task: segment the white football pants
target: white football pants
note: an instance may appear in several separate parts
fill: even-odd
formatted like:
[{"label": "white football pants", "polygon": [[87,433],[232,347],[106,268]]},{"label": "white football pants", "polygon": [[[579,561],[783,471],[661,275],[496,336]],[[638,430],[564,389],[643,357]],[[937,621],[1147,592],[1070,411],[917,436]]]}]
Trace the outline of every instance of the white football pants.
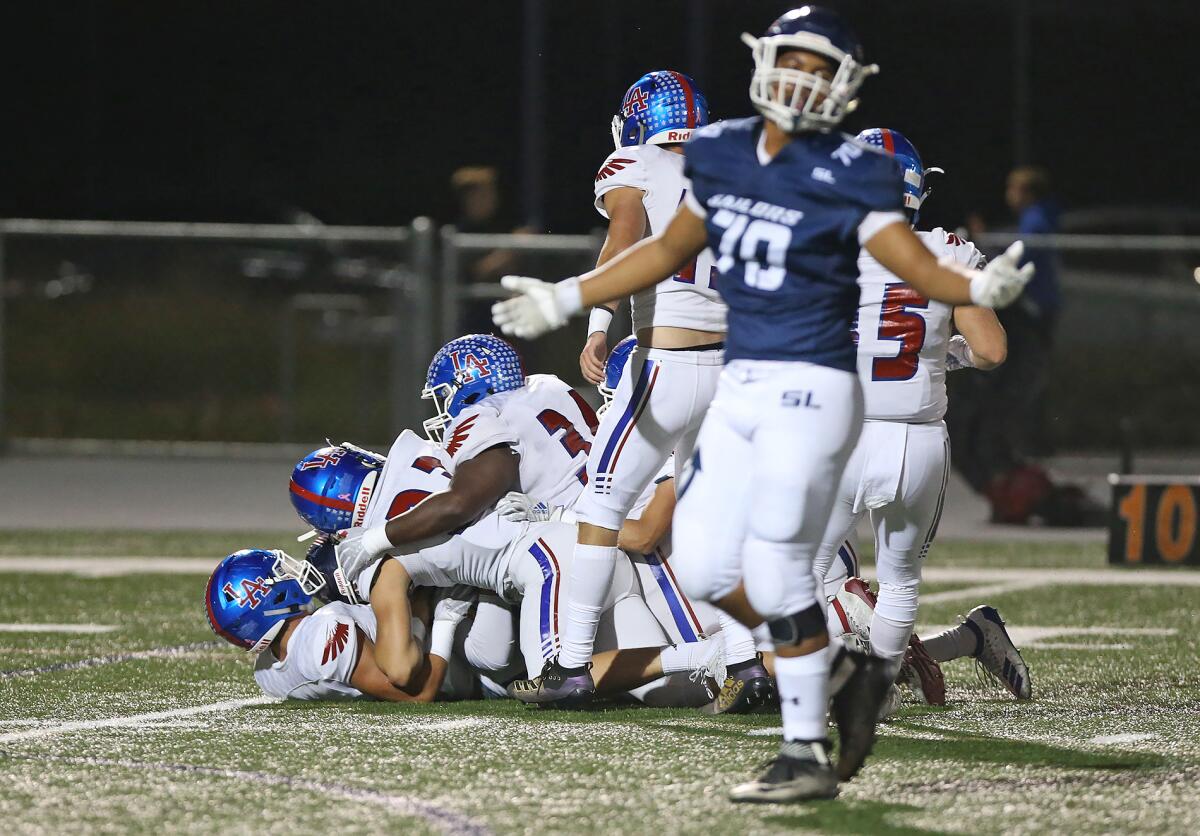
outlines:
[{"label": "white football pants", "polygon": [[857,374],[807,363],[737,360],[726,367],[700,433],[696,451],[678,487],[680,498],[673,524],[673,566],[684,591],[694,599],[715,601],[731,593],[743,580],[751,606],[768,621],[807,609],[818,601],[812,562],[824,536],[836,486],[861,429],[863,402]]}]

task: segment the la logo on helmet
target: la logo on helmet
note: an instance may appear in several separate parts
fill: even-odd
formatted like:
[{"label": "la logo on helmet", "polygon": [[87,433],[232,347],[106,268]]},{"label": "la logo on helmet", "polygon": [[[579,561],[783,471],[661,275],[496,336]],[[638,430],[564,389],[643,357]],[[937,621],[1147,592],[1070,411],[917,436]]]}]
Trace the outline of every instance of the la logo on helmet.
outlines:
[{"label": "la logo on helmet", "polygon": [[[472,351],[463,352],[459,349],[450,354],[456,373],[467,372],[474,369],[476,373],[474,377],[484,377],[490,375],[490,363],[486,357],[481,358]],[[470,374],[466,376],[467,380],[471,378]]]},{"label": "la logo on helmet", "polygon": [[222,590],[227,597],[235,601],[240,606],[255,609],[269,592],[269,588],[265,580],[260,576],[253,580],[244,577],[240,582],[241,590],[245,597],[239,598],[237,592],[231,583],[226,583]]}]

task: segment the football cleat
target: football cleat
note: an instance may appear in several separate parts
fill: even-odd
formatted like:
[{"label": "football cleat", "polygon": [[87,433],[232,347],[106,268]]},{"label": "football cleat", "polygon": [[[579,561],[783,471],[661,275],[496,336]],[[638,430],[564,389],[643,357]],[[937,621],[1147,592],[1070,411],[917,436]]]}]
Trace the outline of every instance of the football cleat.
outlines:
[{"label": "football cleat", "polygon": [[778,698],[774,684],[762,662],[762,657],[759,653],[753,663],[735,672],[728,672],[720,689],[711,702],[700,709],[702,713],[711,715],[724,714],[746,714],[760,709],[778,706]]},{"label": "football cleat", "polygon": [[985,676],[999,681],[1016,699],[1027,700],[1031,698],[1031,685],[1029,669],[1005,628],[1005,623],[994,606],[980,605],[969,612],[964,623],[975,634],[977,641],[976,661],[978,670]]},{"label": "football cleat", "polygon": [[832,711],[839,733],[838,758],[836,769],[839,780],[849,781],[861,768],[874,744],[878,719],[884,703],[893,684],[889,673],[890,665],[886,660],[857,651],[846,649],[842,664],[850,666],[850,671],[845,683],[832,697]]},{"label": "football cleat", "polygon": [[595,686],[590,673],[591,662],[581,668],[567,669],[559,665],[556,657],[546,661],[540,675],[530,680],[517,680],[507,687],[507,695],[521,702],[544,707],[570,709],[583,707],[589,704],[595,696]]},{"label": "football cleat", "polygon": [[944,676],[939,664],[930,656],[920,638],[915,633],[910,636],[909,646],[906,650],[897,681],[907,686],[917,699],[927,705],[945,706],[945,685]]},{"label": "football cleat", "polygon": [[812,742],[784,741],[778,756],[768,764],[762,773],[753,780],[734,787],[730,792],[730,799],[735,802],[756,803],[788,803],[819,799],[832,799],[838,795],[838,779],[830,762],[828,741],[821,740]]}]

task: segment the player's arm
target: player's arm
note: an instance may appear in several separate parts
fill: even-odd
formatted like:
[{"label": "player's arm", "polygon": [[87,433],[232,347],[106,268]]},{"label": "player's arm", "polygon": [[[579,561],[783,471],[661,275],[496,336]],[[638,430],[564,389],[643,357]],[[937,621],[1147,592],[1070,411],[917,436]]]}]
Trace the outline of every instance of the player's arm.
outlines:
[{"label": "player's arm", "polygon": [[994,260],[982,271],[971,270],[956,263],[950,258],[936,259],[902,218],[879,228],[863,244],[870,254],[887,269],[910,285],[925,297],[953,305],[979,305],[985,307],[1004,307],[1014,301],[1034,273],[1030,266],[1018,267],[1023,248],[1020,242],[1015,243],[1005,253]]},{"label": "player's arm", "polygon": [[[602,198],[606,212],[610,220],[607,235],[597,261],[597,267],[601,266],[642,240],[647,230],[648,220],[642,200],[644,193],[639,189],[627,186],[612,189],[604,194]],[[603,381],[605,362],[607,358],[607,329],[620,303],[619,301],[595,307],[589,319],[588,336],[579,362],[584,378],[594,385]]]},{"label": "player's arm", "polygon": [[704,250],[707,243],[707,232],[703,219],[684,205],[680,207],[670,224],[663,232],[643,240],[589,273],[554,284],[527,277],[507,276],[502,281],[503,286],[519,294],[515,298],[502,301],[493,306],[493,318],[505,333],[525,338],[532,338],[558,327],[585,308],[616,301],[648,288],[673,275]]},{"label": "player's arm", "polygon": [[[371,590],[371,607],[377,621],[376,643],[373,649],[373,660],[387,682],[412,698],[417,698],[430,688],[430,680],[439,678],[432,659],[437,657],[428,657],[412,632],[412,611],[409,595],[411,580],[407,570],[399,560],[385,559]],[[438,689],[439,683],[432,685],[433,693]],[[444,659],[440,675],[444,678]]]},{"label": "player's arm", "polygon": [[503,444],[487,449],[457,466],[447,489],[431,495],[407,511],[389,520],[385,526],[384,532],[391,546],[401,546],[461,528],[473,522],[517,484],[519,473],[519,457],[508,444]]},{"label": "player's arm", "polygon": [[653,286],[675,274],[704,250],[707,244],[707,231],[702,218],[683,204],[663,233],[643,240],[627,249],[594,270],[578,277],[581,305],[590,306],[616,301]]},{"label": "player's arm", "polygon": [[376,658],[375,646],[365,634],[360,631],[359,640],[361,655],[350,678],[350,685],[362,692],[379,700],[401,702],[432,702],[444,679],[448,661],[432,653],[427,657],[429,672],[422,687],[416,694],[412,694],[395,686],[379,665]]},{"label": "player's arm", "polygon": [[954,314],[954,325],[966,340],[968,355],[964,364],[983,370],[993,369],[1005,361],[1007,354],[1007,339],[1005,330],[994,312],[988,309],[974,306],[955,307]]},{"label": "player's arm", "polygon": [[639,519],[626,519],[619,533],[618,546],[622,549],[642,554],[650,554],[668,533],[671,527],[676,502],[674,479],[668,478],[659,483],[650,502],[643,511]]}]

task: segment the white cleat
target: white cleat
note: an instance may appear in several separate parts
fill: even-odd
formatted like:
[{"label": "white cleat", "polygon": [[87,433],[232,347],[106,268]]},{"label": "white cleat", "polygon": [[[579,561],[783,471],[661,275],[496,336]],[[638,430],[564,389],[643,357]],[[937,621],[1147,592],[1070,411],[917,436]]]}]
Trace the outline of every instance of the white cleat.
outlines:
[{"label": "white cleat", "polygon": [[983,605],[975,608],[967,614],[964,624],[975,634],[978,644],[978,649],[975,655],[979,669],[992,678],[997,679],[1018,701],[1031,699],[1031,685],[1029,669],[1006,630],[1004,621],[994,607]]}]

